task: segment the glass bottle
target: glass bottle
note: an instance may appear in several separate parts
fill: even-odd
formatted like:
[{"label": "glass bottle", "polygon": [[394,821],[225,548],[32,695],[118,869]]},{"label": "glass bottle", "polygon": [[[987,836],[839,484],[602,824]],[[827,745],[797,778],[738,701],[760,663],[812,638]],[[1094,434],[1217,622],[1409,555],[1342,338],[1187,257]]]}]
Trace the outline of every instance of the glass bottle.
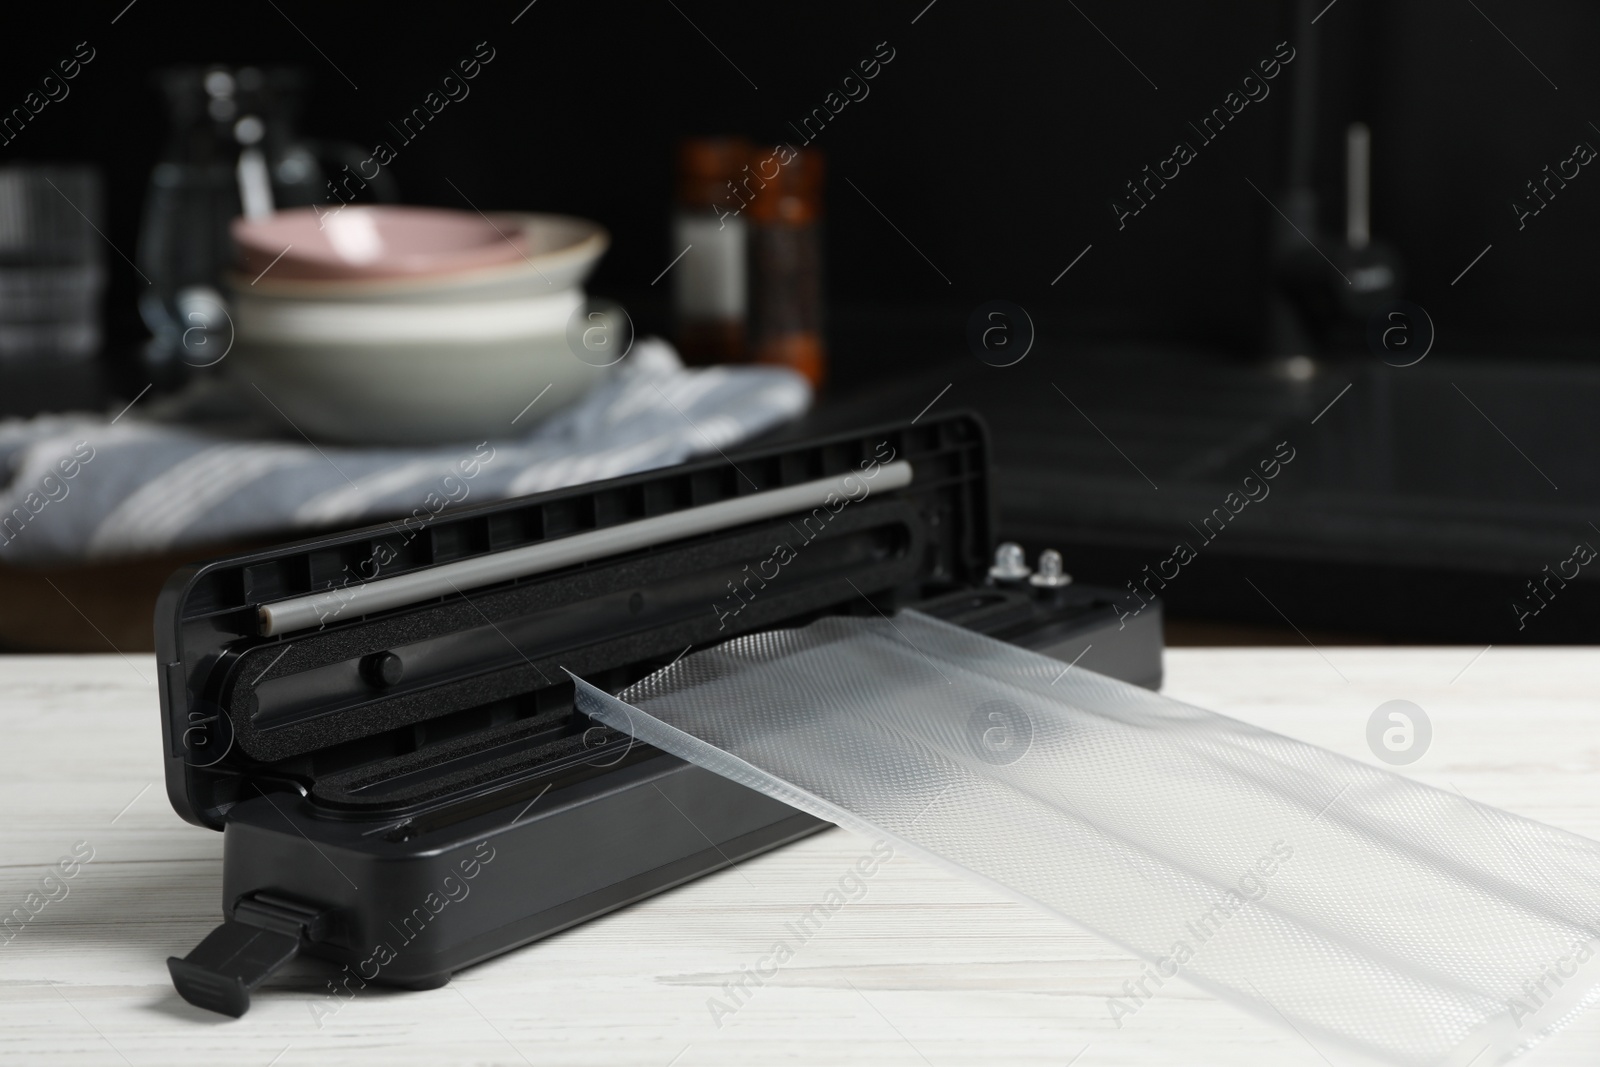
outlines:
[{"label": "glass bottle", "polygon": [[[336,165],[365,155],[350,144],[301,140],[294,131],[306,80],[297,68],[209,65],[166,68],[157,77],[168,108],[169,132],[163,152],[150,177],[137,252],[139,270],[151,281],[139,298],[141,315],[154,337],[150,357],[158,363],[177,358],[199,367],[227,350],[230,325],[223,295],[223,277],[233,262],[229,223],[236,216],[260,217],[278,209],[330,202],[327,176]],[[395,200],[393,180],[383,172],[370,183],[378,200]]]},{"label": "glass bottle", "polygon": [[22,361],[81,361],[97,354],[101,341],[100,302],[106,279],[104,241],[96,230],[106,228],[101,175],[89,167],[54,164],[15,164],[0,167],[0,365]]}]

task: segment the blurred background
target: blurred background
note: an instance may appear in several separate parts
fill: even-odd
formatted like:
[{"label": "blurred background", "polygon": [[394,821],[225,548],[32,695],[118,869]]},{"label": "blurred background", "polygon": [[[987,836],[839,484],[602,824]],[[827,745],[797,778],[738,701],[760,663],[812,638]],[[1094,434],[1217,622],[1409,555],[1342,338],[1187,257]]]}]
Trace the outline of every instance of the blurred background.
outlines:
[{"label": "blurred background", "polygon": [[[241,432],[239,354],[282,383],[289,334],[368,285],[317,290],[317,265],[250,255],[216,216],[338,208],[345,166],[382,178],[343,183],[352,200],[426,206],[510,228],[502,212],[552,213],[597,222],[610,244],[582,285],[583,320],[675,341],[687,362],[786,365],[818,386],[804,415],[751,421],[743,438],[810,434],[970,406],[991,424],[1000,529],[1034,553],[1056,547],[1077,579],[1166,602],[1173,642],[1571,642],[1600,638],[1590,541],[1600,542],[1595,406],[1600,389],[1589,255],[1600,218],[1600,179],[1586,173],[1600,139],[1600,73],[1583,51],[1600,27],[1593,5],[1351,0],[1225,4],[740,4],[711,0],[626,4],[545,0],[420,9],[265,0],[229,6],[117,1],[40,10],[0,42],[0,251],[10,279],[0,290],[0,442],[12,480],[7,512],[97,424],[109,434],[74,489],[0,537],[0,641],[13,648],[147,648],[153,591],[178,562],[315,528],[302,510],[160,541],[117,538],[112,519],[159,461],[119,466],[118,435],[145,424],[180,434]],[[317,411],[256,389],[264,435],[342,456],[494,438],[502,429],[319,431]],[[588,237],[530,223],[519,256],[536,271]],[[182,274],[207,257],[263,273],[210,287]],[[350,518],[408,515],[406,489]],[[371,399],[323,392],[324,419]]]}]

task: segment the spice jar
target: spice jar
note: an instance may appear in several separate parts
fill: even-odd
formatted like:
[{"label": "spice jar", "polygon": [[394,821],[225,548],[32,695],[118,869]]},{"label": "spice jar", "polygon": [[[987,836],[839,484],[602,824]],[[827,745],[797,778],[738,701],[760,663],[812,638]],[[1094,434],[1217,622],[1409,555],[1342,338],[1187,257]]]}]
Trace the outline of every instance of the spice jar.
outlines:
[{"label": "spice jar", "polygon": [[704,364],[740,361],[745,355],[747,300],[747,219],[743,213],[744,202],[733,193],[733,184],[749,161],[750,145],[741,138],[689,138],[681,142],[673,228],[674,246],[671,253],[682,257],[671,270],[674,281],[674,313],[679,350],[687,364]]},{"label": "spice jar", "polygon": [[748,172],[760,186],[750,204],[751,356],[757,362],[788,366],[805,375],[815,387],[826,377],[826,356],[823,338],[822,257],[821,234],[823,159],[819,152],[780,145],[769,155],[756,153]]}]

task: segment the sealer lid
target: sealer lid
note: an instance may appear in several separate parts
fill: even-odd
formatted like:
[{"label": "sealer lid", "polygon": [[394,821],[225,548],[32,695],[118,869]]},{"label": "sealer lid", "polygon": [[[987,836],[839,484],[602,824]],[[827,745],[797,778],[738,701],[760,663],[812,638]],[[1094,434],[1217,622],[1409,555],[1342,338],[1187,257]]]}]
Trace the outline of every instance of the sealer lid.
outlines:
[{"label": "sealer lid", "polygon": [[595,750],[616,736],[574,717],[565,669],[621,687],[697,645],[831,613],[891,611],[897,599],[974,584],[984,575],[991,538],[986,431],[976,415],[954,414],[864,433],[762,447],[651,472],[318,537],[179,569],[160,593],[155,619],[168,796],[188,821],[220,828],[231,805],[260,789],[289,788],[313,798],[332,817],[369,817],[494,789],[530,768],[595,767]]}]

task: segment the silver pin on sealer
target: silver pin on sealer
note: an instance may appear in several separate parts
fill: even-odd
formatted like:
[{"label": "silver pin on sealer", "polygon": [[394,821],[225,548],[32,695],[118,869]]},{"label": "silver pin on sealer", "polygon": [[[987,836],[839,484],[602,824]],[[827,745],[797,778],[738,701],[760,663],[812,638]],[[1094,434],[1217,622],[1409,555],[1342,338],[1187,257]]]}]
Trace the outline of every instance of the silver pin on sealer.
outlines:
[{"label": "silver pin on sealer", "polygon": [[1030,584],[1038,588],[1055,589],[1062,588],[1071,584],[1073,580],[1071,575],[1065,572],[1061,554],[1055,549],[1046,549],[1040,555],[1038,562],[1038,570],[1029,578]]},{"label": "silver pin on sealer", "polygon": [[1004,542],[996,548],[993,564],[988,573],[989,579],[994,582],[1019,582],[1025,580],[1033,573],[1027,565],[1024,551],[1020,545],[1014,542]]}]

